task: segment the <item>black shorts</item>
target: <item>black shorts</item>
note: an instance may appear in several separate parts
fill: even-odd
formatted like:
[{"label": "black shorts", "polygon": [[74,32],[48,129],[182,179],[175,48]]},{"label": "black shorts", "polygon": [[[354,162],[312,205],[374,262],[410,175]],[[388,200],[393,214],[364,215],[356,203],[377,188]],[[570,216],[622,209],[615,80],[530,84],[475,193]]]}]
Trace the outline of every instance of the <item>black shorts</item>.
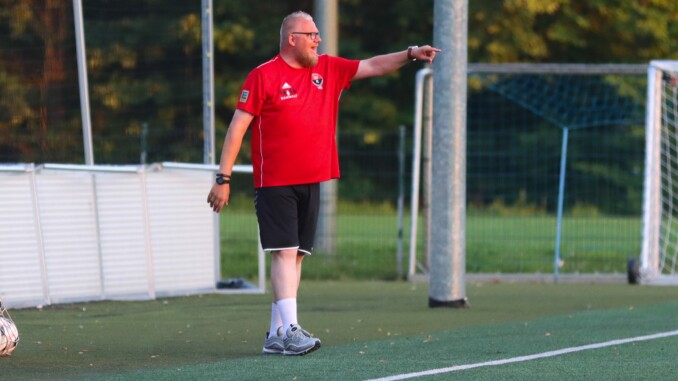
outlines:
[{"label": "black shorts", "polygon": [[319,203],[319,183],[311,184],[256,188],[254,201],[259,227],[262,246],[265,251],[274,251],[286,249],[298,249],[301,254],[311,254],[313,247],[318,217]]}]

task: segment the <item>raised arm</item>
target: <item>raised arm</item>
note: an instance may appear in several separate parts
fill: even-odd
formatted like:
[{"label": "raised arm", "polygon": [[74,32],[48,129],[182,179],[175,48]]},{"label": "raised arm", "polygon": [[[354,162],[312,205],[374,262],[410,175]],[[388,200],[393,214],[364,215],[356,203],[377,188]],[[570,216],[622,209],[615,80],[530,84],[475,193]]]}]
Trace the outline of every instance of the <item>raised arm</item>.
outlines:
[{"label": "raised arm", "polygon": [[427,45],[419,47],[411,47],[406,50],[382,55],[375,56],[369,59],[361,60],[357,71],[352,80],[354,80],[371,77],[382,76],[397,70],[412,60],[418,60],[432,63],[436,54],[442,50]]},{"label": "raised arm", "polygon": [[[241,146],[243,138],[254,116],[247,112],[240,110],[236,110],[229,126],[225,139],[220,160],[219,173],[225,174],[230,176],[232,173],[232,169]],[[219,213],[225,205],[228,205],[230,194],[230,183],[220,185],[215,183],[212,187],[207,199],[207,201],[214,212]]]}]

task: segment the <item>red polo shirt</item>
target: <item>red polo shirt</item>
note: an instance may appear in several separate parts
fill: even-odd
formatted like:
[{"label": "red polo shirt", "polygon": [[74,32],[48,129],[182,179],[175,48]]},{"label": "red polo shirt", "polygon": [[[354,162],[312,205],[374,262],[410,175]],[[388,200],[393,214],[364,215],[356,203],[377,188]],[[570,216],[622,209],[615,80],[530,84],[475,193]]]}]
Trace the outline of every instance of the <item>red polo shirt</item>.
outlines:
[{"label": "red polo shirt", "polygon": [[297,69],[290,66],[279,55],[251,71],[242,88],[237,108],[253,114],[251,151],[254,174],[255,188],[320,182],[340,177],[336,137],[336,128],[339,99],[342,91],[350,87],[351,80],[357,71],[359,61],[324,55],[319,55],[318,64],[314,67]]}]

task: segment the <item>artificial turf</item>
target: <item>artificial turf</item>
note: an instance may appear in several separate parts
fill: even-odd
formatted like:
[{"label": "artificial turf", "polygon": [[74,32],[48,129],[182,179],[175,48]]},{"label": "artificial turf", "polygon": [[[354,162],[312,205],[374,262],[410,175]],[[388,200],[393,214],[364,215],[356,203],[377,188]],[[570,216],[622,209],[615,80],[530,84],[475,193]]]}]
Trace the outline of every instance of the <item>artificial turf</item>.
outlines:
[{"label": "artificial turf", "polygon": [[[466,289],[471,309],[429,309],[426,284],[399,282],[336,282],[304,281],[299,295],[299,317],[304,327],[322,339],[323,347],[318,352],[299,358],[264,357],[259,354],[269,319],[270,295],[208,295],[181,297],[139,302],[100,302],[62,305],[11,311],[21,334],[21,342],[11,358],[0,358],[2,380],[147,379],[208,379],[222,373],[224,379],[269,379],[267,375],[291,365],[291,370],[276,379],[340,379],[337,375],[352,379],[387,374],[390,369],[386,365],[405,361],[391,355],[388,348],[412,343],[446,344],[435,351],[412,350],[412,361],[422,363],[422,367],[436,367],[445,361],[433,359],[436,352],[469,353],[461,362],[541,349],[536,343],[519,340],[510,345],[519,347],[500,354],[501,348],[484,347],[482,339],[495,338],[506,341],[518,327],[547,318],[557,319],[550,330],[556,335],[559,324],[580,313],[615,311],[617,321],[624,321],[624,311],[644,310],[645,306],[666,304],[673,307],[672,315],[660,315],[652,321],[652,309],[632,325],[639,328],[632,332],[621,329],[617,334],[622,336],[659,329],[658,322],[676,323],[676,304],[678,293],[675,287],[645,287],[622,285],[546,284],[503,284],[481,283],[468,284]],[[374,372],[351,373],[360,363],[359,358],[368,354],[375,357]],[[467,340],[463,334],[471,329],[477,342]],[[592,332],[583,331],[582,339],[598,339]],[[577,344],[580,340],[558,342],[555,346]],[[539,328],[532,335],[545,336],[547,328]],[[593,324],[598,321],[605,327],[602,317],[591,315]]]}]

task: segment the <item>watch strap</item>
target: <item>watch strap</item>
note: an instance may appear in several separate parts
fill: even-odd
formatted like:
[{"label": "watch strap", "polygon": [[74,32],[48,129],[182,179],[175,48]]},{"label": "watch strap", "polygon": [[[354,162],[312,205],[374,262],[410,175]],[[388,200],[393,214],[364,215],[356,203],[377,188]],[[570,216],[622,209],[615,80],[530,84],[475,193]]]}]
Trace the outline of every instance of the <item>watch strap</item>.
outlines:
[{"label": "watch strap", "polygon": [[415,59],[412,55],[412,50],[418,48],[418,46],[414,45],[413,46],[409,46],[407,49],[407,56],[408,60],[415,61],[416,61],[416,57]]}]

